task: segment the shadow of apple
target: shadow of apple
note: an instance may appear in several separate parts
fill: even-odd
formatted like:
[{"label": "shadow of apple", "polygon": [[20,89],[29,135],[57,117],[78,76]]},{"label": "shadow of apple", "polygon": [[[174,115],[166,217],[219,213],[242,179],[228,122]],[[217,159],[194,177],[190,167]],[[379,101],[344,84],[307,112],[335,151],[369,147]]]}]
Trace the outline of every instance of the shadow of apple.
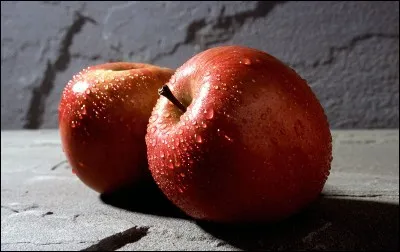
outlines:
[{"label": "shadow of apple", "polygon": [[137,212],[147,214],[167,217],[188,219],[189,217],[176,207],[168,200],[157,186],[155,182],[149,179],[133,185],[129,185],[109,193],[104,193],[100,195],[101,201],[106,204],[133,212]]},{"label": "shadow of apple", "polygon": [[[204,231],[211,234],[220,241],[217,246],[225,246],[230,245],[239,249],[248,250],[398,250],[399,222],[399,205],[373,201],[359,200],[352,198],[331,198],[327,196],[322,196],[315,202],[299,213],[285,220],[276,223],[243,225],[229,225],[199,221],[195,221]],[[108,194],[103,194],[99,197],[104,203],[133,212],[176,218],[191,219],[171,203],[162,193],[153,181],[148,181],[134,186],[126,187]]]},{"label": "shadow of apple", "polygon": [[244,250],[398,250],[399,220],[399,204],[392,204],[358,200],[321,197],[309,207],[298,214],[280,222],[270,224],[246,225],[225,225],[202,222],[197,223],[203,230],[224,241],[218,245],[222,246],[228,244]]}]

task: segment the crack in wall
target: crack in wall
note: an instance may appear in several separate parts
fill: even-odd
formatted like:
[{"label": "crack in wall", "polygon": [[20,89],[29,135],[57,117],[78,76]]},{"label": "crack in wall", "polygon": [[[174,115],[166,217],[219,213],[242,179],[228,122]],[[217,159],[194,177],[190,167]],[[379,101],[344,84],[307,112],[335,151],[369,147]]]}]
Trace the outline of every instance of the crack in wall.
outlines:
[{"label": "crack in wall", "polygon": [[399,34],[383,33],[364,33],[354,37],[348,42],[344,45],[340,46],[333,46],[329,47],[328,52],[328,57],[324,60],[318,59],[312,63],[301,62],[290,64],[293,68],[299,67],[308,68],[317,68],[321,66],[325,66],[330,65],[336,63],[338,56],[341,52],[349,52],[353,50],[357,46],[363,42],[376,38],[385,39],[399,39]]},{"label": "crack in wall", "polygon": [[361,198],[369,198],[386,197],[399,197],[399,195],[397,194],[325,194],[322,196],[327,197],[344,197]]},{"label": "crack in wall", "polygon": [[81,53],[76,53],[71,55],[71,58],[76,58],[83,59],[91,61],[94,61],[102,58],[103,57],[99,54],[94,54],[90,56],[79,54]]},{"label": "crack in wall", "polygon": [[126,244],[133,243],[139,240],[148,234],[149,227],[139,227],[135,226],[122,232],[120,232],[102,239],[95,244],[89,247],[82,250],[80,251],[109,251],[116,250],[126,245]]},{"label": "crack in wall", "polygon": [[[189,24],[186,30],[186,36],[184,40],[175,44],[171,50],[157,54],[149,61],[152,63],[166,56],[173,55],[182,45],[199,45],[201,50],[203,50],[215,44],[225,42],[229,40],[234,36],[235,32],[243,26],[246,20],[250,19],[254,20],[265,17],[278,5],[287,2],[285,1],[276,1],[272,2],[266,1],[258,1],[256,7],[251,10],[240,12],[230,15],[225,16],[225,7],[222,7],[219,16],[215,19],[207,23],[205,18],[193,21]],[[200,32],[206,30],[204,34]]]},{"label": "crack in wall", "polygon": [[11,207],[3,205],[1,205],[1,208],[9,210],[15,213],[19,213],[33,209],[35,209],[39,207],[38,205],[34,204],[32,205],[31,205],[20,210],[15,209]]},{"label": "crack in wall", "polygon": [[72,219],[73,222],[76,222],[77,218],[81,215],[79,214],[75,214]]},{"label": "crack in wall", "polygon": [[10,207],[1,205],[1,208],[9,210],[15,213],[19,213],[20,211],[17,210]]},{"label": "crack in wall", "polygon": [[333,225],[331,224],[333,223],[329,222],[327,223],[326,223],[322,226],[316,230],[311,232],[305,236],[302,240],[303,243],[309,243],[313,241],[314,237],[320,234],[321,233],[327,231],[325,230],[329,228]]},{"label": "crack in wall", "polygon": [[51,215],[55,214],[51,211],[49,211],[47,212],[43,214],[42,213],[42,217],[49,216],[47,215]]},{"label": "crack in wall", "polygon": [[[256,6],[253,10],[245,11],[240,13],[236,13],[232,15],[225,16],[225,7],[222,8],[218,17],[212,25],[211,30],[214,31],[209,33],[203,37],[207,39],[203,43],[205,48],[206,48],[214,44],[221,43],[225,42],[231,39],[234,35],[237,29],[240,29],[248,19],[256,20],[260,18],[264,18],[279,4],[285,3],[285,1],[276,1],[272,2],[266,1],[258,1]],[[220,34],[215,35],[217,31]]]},{"label": "crack in wall", "polygon": [[26,242],[17,242],[1,243],[1,245],[6,245],[23,244],[31,244],[40,246],[45,245],[52,245],[65,244],[69,244],[76,243],[74,244],[89,243],[94,243],[94,241],[62,241],[58,242],[52,242],[44,243]]},{"label": "crack in wall", "polygon": [[41,84],[32,90],[32,97],[30,103],[29,108],[25,117],[25,123],[23,127],[25,129],[37,129],[43,124],[43,116],[45,109],[45,102],[54,86],[54,83],[57,73],[65,71],[69,65],[71,60],[70,48],[72,44],[75,35],[79,34],[85,24],[89,22],[93,24],[98,24],[95,20],[89,17],[84,16],[77,11],[73,22],[66,32],[64,37],[61,41],[57,58],[53,63],[49,60],[47,61],[47,65]]},{"label": "crack in wall", "polygon": [[42,1],[43,4],[47,4],[55,6],[60,5],[60,2],[58,1]]},{"label": "crack in wall", "polygon": [[55,170],[60,166],[63,164],[68,163],[68,161],[66,160],[64,160],[60,162],[53,166],[52,166],[50,170]]}]

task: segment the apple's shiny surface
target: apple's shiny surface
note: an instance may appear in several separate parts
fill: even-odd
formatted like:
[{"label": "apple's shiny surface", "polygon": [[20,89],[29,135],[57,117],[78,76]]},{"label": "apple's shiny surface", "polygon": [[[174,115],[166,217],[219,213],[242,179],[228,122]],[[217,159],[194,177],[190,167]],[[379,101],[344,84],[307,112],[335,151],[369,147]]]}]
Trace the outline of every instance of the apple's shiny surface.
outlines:
[{"label": "apple's shiny surface", "polygon": [[196,55],[178,69],[167,84],[173,95],[187,108],[185,113],[163,96],[159,98],[150,118],[146,138],[149,166],[152,176],[165,195],[176,205],[189,215],[197,219],[225,222],[274,221],[287,217],[297,212],[318,197],[329,174],[332,157],[331,136],[328,123],[323,108],[306,82],[293,70],[275,58],[262,51],[238,46],[224,46],[210,49]]},{"label": "apple's shiny surface", "polygon": [[157,89],[168,81],[174,70],[146,64],[137,63],[115,62],[88,67],[73,77],[64,89],[59,107],[59,126],[63,149],[76,175],[88,186],[101,193],[113,190],[128,183],[133,183],[148,174],[147,167],[146,148],[144,138],[149,117],[158,97]]}]

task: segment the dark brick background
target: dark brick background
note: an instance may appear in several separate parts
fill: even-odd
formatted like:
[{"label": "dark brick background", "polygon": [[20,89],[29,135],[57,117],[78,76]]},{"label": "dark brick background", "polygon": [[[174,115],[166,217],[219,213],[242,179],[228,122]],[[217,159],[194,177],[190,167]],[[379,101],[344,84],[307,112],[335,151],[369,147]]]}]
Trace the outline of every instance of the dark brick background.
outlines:
[{"label": "dark brick background", "polygon": [[332,128],[399,128],[399,2],[196,2],[2,2],[1,7],[1,129],[42,128],[57,128],[57,107],[63,87],[72,76],[83,68],[94,64],[117,60],[146,62],[176,68],[194,54],[210,47],[226,44],[239,44],[257,48],[268,52],[295,68],[308,81],[326,110]]}]

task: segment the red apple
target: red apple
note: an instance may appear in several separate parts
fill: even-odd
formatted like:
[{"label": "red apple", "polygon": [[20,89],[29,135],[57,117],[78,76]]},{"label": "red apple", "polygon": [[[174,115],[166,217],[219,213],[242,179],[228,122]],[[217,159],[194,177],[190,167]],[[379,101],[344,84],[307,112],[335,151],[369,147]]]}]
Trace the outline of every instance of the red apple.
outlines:
[{"label": "red apple", "polygon": [[100,193],[108,192],[130,183],[134,183],[142,178],[146,177],[147,165],[147,160],[145,140],[146,128],[150,115],[158,97],[157,89],[167,82],[173,74],[173,70],[148,64],[116,62],[89,67],[73,77],[64,89],[59,107],[59,126],[63,149],[76,175],[87,185]]},{"label": "red apple", "polygon": [[224,46],[210,49],[196,55],[178,69],[167,84],[159,92],[163,96],[159,98],[150,118],[146,136],[147,152],[151,174],[160,188],[171,201],[189,215],[196,219],[223,222],[277,221],[294,214],[317,198],[321,191],[329,174],[332,157],[331,136],[326,116],[320,103],[306,82],[293,70],[274,57],[262,51],[238,46]]}]

